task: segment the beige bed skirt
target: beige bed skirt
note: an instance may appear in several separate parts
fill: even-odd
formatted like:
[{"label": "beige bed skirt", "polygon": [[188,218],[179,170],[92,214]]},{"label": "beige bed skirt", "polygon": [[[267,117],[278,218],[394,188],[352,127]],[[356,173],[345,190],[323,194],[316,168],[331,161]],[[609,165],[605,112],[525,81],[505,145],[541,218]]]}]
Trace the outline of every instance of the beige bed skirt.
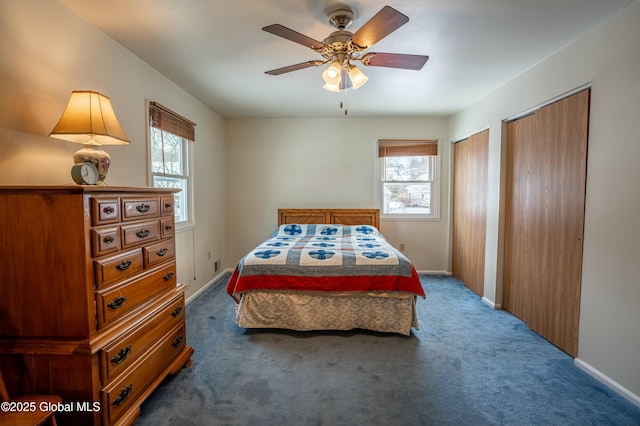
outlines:
[{"label": "beige bed skirt", "polygon": [[300,331],[321,330],[339,330],[364,329],[382,332],[390,332],[409,336],[412,328],[419,330],[416,312],[416,295],[395,292],[358,294],[351,293],[313,294],[267,291],[254,291],[242,295],[240,303],[236,307],[236,319],[239,326],[245,328],[280,328]]}]

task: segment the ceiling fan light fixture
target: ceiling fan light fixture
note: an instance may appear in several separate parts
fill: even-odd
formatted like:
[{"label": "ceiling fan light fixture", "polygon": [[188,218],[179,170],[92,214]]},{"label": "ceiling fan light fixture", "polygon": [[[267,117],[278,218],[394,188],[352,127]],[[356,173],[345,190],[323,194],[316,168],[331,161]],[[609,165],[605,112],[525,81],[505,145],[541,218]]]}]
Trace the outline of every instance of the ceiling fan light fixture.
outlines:
[{"label": "ceiling fan light fixture", "polygon": [[355,66],[349,66],[349,77],[351,81],[354,90],[362,86],[367,82],[369,78],[360,70]]},{"label": "ceiling fan light fixture", "polygon": [[340,82],[339,82],[335,84],[326,83],[323,85],[323,89],[333,92],[337,92],[336,93],[341,91]]},{"label": "ceiling fan light fixture", "polygon": [[334,61],[326,68],[322,75],[325,82],[330,85],[339,85],[341,79],[340,74],[341,76],[341,65],[336,61]]}]

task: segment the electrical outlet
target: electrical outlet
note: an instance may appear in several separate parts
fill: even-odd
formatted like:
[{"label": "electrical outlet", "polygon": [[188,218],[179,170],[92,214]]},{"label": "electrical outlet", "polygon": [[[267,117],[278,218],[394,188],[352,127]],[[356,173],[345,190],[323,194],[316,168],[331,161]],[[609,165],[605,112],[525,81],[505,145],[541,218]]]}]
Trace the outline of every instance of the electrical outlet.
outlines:
[{"label": "electrical outlet", "polygon": [[405,249],[405,243],[400,243],[399,245],[399,249],[400,251],[404,251]]},{"label": "electrical outlet", "polygon": [[221,263],[220,259],[217,259],[214,263],[214,272],[218,272],[219,271],[221,267]]},{"label": "electrical outlet", "polygon": [[208,260],[211,260],[212,256],[211,258],[211,251],[208,251]]}]

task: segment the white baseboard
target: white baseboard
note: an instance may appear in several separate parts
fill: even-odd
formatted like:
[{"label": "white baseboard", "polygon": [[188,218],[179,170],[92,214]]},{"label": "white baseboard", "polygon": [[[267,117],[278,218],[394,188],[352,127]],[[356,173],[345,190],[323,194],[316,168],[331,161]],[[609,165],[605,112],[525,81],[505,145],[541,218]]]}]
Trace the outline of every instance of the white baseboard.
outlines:
[{"label": "white baseboard", "polygon": [[232,270],[230,269],[227,269],[223,270],[216,276],[207,283],[196,292],[186,299],[185,304],[188,304],[194,300],[207,289],[211,286],[224,274],[228,272],[232,272]]},{"label": "white baseboard", "polygon": [[574,363],[576,366],[610,388],[635,405],[640,407],[640,397],[604,374],[579,358],[575,358]]},{"label": "white baseboard", "polygon": [[451,272],[443,271],[427,271],[421,270],[423,271],[417,271],[420,276],[420,274],[425,275],[444,275],[451,276],[452,274]]},{"label": "white baseboard", "polygon": [[497,304],[485,297],[482,297],[482,301],[493,309],[497,310],[501,310],[502,308],[501,304]]}]

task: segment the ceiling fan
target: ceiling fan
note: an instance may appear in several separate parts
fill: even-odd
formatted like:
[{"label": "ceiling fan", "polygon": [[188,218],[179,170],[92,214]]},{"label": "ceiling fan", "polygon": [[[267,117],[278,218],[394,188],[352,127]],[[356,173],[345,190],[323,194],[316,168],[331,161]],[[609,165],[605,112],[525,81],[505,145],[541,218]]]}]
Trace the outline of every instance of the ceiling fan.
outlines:
[{"label": "ceiling fan", "polygon": [[338,92],[352,87],[356,89],[365,84],[368,79],[351,61],[356,61],[366,66],[386,67],[413,70],[420,70],[430,57],[421,55],[370,52],[362,54],[379,41],[409,21],[408,17],[391,7],[385,6],[381,10],[354,33],[344,30],[353,22],[354,12],[349,6],[341,6],[337,9],[328,13],[329,22],[337,29],[321,42],[278,24],[266,26],[263,30],[307,47],[320,54],[325,60],[313,60],[276,69],[265,72],[270,75],[278,75],[315,66],[330,64],[323,72],[324,88],[331,91]]}]

